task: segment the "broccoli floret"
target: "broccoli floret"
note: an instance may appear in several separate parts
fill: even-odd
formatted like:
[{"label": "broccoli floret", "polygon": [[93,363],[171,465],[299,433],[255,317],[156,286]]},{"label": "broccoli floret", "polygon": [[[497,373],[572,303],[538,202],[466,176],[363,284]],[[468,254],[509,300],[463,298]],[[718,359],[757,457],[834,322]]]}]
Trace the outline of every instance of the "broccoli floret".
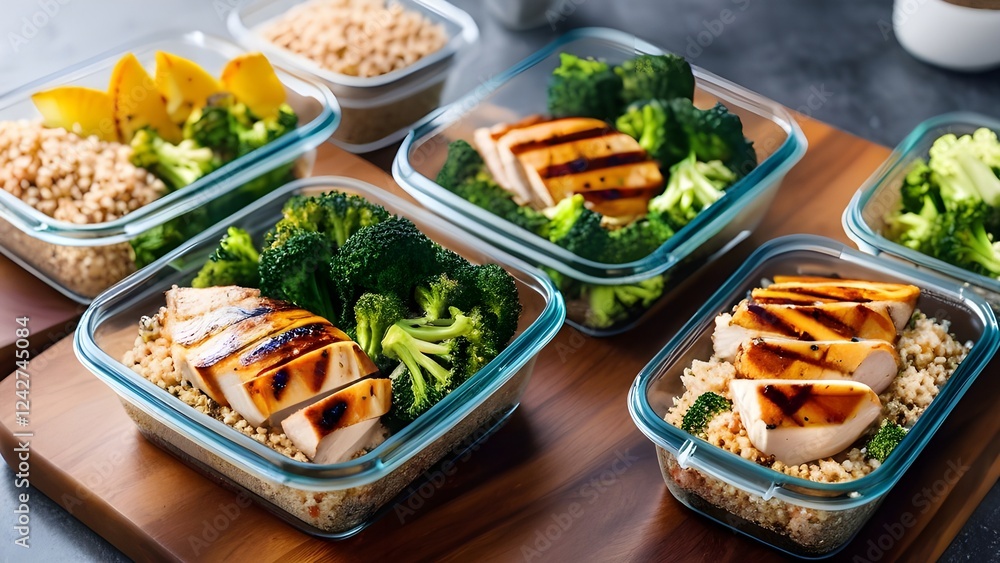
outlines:
[{"label": "broccoli floret", "polygon": [[689,100],[693,98],[695,82],[691,66],[684,58],[671,54],[662,55],[643,55],[627,61],[614,69],[616,74],[622,79],[622,94],[625,104],[642,100],[685,98]]},{"label": "broccoli floret", "polygon": [[906,436],[907,430],[895,423],[887,420],[883,420],[879,428],[869,441],[866,447],[868,457],[876,459],[880,462],[884,462],[891,453]]},{"label": "broccoli floret", "polygon": [[449,145],[447,159],[437,177],[438,184],[473,204],[489,211],[500,217],[533,233],[543,235],[549,221],[544,214],[529,206],[523,206],[514,201],[512,194],[498,185],[490,175],[481,156],[470,144],[463,140],[456,140]]},{"label": "broccoli floret", "polygon": [[192,281],[192,287],[200,288],[216,286],[235,285],[243,287],[254,288],[258,287],[260,282],[258,267],[260,256],[248,232],[240,228],[231,226],[221,240],[219,246]]},{"label": "broccoli floret", "polygon": [[455,387],[466,372],[464,348],[458,341],[473,329],[473,321],[456,309],[452,309],[454,317],[431,321],[427,319],[406,319],[399,321],[388,328],[381,343],[383,353],[388,357],[400,361],[405,371],[397,369],[393,374],[395,378],[405,377],[407,385],[409,392],[397,396],[394,389],[393,403],[390,417],[403,422],[411,421],[424,412]]},{"label": "broccoli floret", "polygon": [[722,161],[739,179],[751,171],[757,164],[756,155],[751,142],[744,137],[741,120],[736,114],[730,113],[726,107],[718,103],[712,108],[705,110],[695,107],[691,101],[686,99],[673,99],[668,104],[670,110],[667,123],[668,138],[664,148],[660,151],[663,156],[660,160],[661,166],[670,166],[694,152],[697,160],[704,162],[716,160]]},{"label": "broccoli floret", "polygon": [[156,260],[208,228],[215,222],[208,212],[205,207],[201,207],[151,228],[132,239],[130,243],[134,252],[136,268],[142,268]]},{"label": "broccoli floret", "polygon": [[681,429],[693,435],[702,435],[705,429],[714,416],[725,411],[731,410],[733,404],[728,399],[714,392],[705,392],[697,397],[685,414],[682,419]]},{"label": "broccoli floret", "polygon": [[435,320],[447,316],[449,307],[462,307],[466,305],[466,298],[467,290],[462,283],[446,274],[441,274],[433,277],[425,283],[418,285],[415,290],[415,300],[417,304],[424,312],[424,316],[430,320]]},{"label": "broccoli floret", "polygon": [[497,264],[485,264],[472,267],[467,278],[469,281],[464,284],[474,295],[473,301],[481,311],[485,327],[492,334],[485,339],[490,341],[483,343],[498,352],[504,348],[516,332],[520,315],[522,309],[515,279],[507,271]]},{"label": "broccoli floret", "polygon": [[654,277],[632,284],[607,285],[585,284],[581,291],[581,295],[586,299],[588,306],[584,322],[587,326],[595,328],[607,328],[619,323],[630,319],[638,308],[647,309],[663,294],[665,283],[663,276]]},{"label": "broccoli floret", "polygon": [[163,181],[170,189],[175,190],[188,185],[215,169],[221,164],[210,149],[200,146],[190,139],[186,139],[175,145],[164,140],[153,129],[143,128],[136,132],[130,143],[133,153],[130,160],[136,166],[147,169]]},{"label": "broccoli floret", "polygon": [[340,309],[334,298],[334,285],[329,276],[328,265],[334,250],[326,237],[319,233],[300,229],[287,235],[281,243],[266,247],[261,254],[259,268],[261,293],[266,296],[291,302],[298,306],[335,323],[341,320]]},{"label": "broccoli floret", "polygon": [[926,199],[930,198],[933,205],[940,210],[944,210],[944,204],[937,186],[931,181],[931,170],[925,161],[917,160],[907,174],[901,187],[901,200],[903,212],[920,213],[924,208]]},{"label": "broccoli floret", "polygon": [[918,212],[907,212],[896,215],[891,215],[886,218],[887,236],[910,248],[923,252],[931,252],[934,238],[937,234],[937,223],[940,213],[931,196],[924,196],[922,206]]},{"label": "broccoli floret", "polygon": [[582,195],[576,194],[557,203],[551,210],[551,219],[547,230],[549,240],[556,244],[581,257],[593,260],[601,260],[605,255],[610,242],[609,233],[601,225],[602,215],[585,207],[585,201]]},{"label": "broccoli floret", "polygon": [[356,232],[360,229],[389,219],[390,215],[383,207],[372,203],[359,196],[338,191],[331,191],[318,196],[294,196],[288,200],[283,208],[283,217],[265,238],[266,243],[271,244],[281,239],[288,228],[314,231],[324,234],[336,248],[340,247]]},{"label": "broccoli floret", "polygon": [[619,115],[624,104],[622,96],[622,79],[604,62],[592,59],[583,59],[568,53],[560,53],[560,66],[555,69],[550,78],[547,93],[548,110],[553,117],[590,117],[611,120]]},{"label": "broccoli floret", "polygon": [[699,162],[693,151],[683,160],[670,168],[667,184],[663,192],[649,201],[648,207],[650,215],[675,230],[680,230],[704,209],[722,197],[725,189],[736,180],[736,175],[720,161]]},{"label": "broccoli floret", "polygon": [[641,259],[652,253],[674,234],[673,229],[656,215],[649,215],[645,218],[636,220],[626,226],[609,232],[610,243],[606,251],[605,263],[623,263]]},{"label": "broccoli floret", "polygon": [[673,157],[665,151],[668,139],[667,124],[669,117],[667,103],[657,99],[653,99],[630,104],[624,114],[617,118],[615,125],[618,130],[636,139],[641,147],[653,158],[668,166]]},{"label": "broccoli floret", "polygon": [[206,106],[192,112],[185,123],[184,130],[185,138],[192,139],[201,146],[210,148],[224,161],[229,161],[259,148],[292,130],[297,126],[298,117],[289,105],[283,103],[275,116],[264,119],[259,119],[251,113],[245,104],[239,103],[230,93],[220,93],[210,97]]},{"label": "broccoli floret", "polygon": [[948,206],[952,202],[976,203],[981,200],[993,207],[1000,206],[1000,179],[994,169],[1000,170],[1000,144],[995,133],[987,129],[979,129],[972,135],[965,135],[958,137],[953,134],[947,134],[940,137],[935,141],[929,151],[930,156],[929,167],[932,173],[932,178],[939,187],[942,198]]},{"label": "broccoli floret", "polygon": [[415,285],[440,272],[436,262],[438,246],[429,239],[409,220],[401,217],[395,217],[360,229],[347,239],[332,261],[330,270],[344,304],[352,304],[361,293],[372,292],[396,295],[409,300]]},{"label": "broccoli floret", "polygon": [[398,296],[390,294],[365,293],[357,301],[354,306],[356,322],[356,341],[379,368],[384,371],[395,364],[382,354],[382,340],[390,327],[407,316],[408,312],[403,302]]},{"label": "broccoli floret", "polygon": [[935,223],[935,230],[929,237],[929,245],[927,249],[931,254],[943,260],[981,274],[995,277],[1000,276],[1000,243],[994,241],[986,229],[985,222],[991,210],[981,203],[977,205],[958,205],[937,216]]}]

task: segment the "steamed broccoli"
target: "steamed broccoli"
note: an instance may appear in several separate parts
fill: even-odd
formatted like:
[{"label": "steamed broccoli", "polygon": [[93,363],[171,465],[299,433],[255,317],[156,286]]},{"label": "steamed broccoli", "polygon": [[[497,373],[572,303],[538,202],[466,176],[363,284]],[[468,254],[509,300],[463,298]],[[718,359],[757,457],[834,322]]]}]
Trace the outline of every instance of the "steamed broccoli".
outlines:
[{"label": "steamed broccoli", "polygon": [[339,191],[331,191],[318,196],[294,196],[287,201],[282,210],[283,217],[267,235],[266,242],[272,244],[281,240],[286,229],[302,229],[319,232],[325,235],[336,248],[341,247],[349,237],[362,228],[387,220],[391,215],[381,206],[374,204],[359,196]]},{"label": "steamed broccoli", "polygon": [[193,111],[186,121],[184,128],[184,138],[192,139],[201,146],[207,147],[216,152],[223,161],[228,161],[248,153],[278,138],[296,127],[298,119],[294,111],[286,104],[282,104],[277,115],[261,120],[251,113],[245,104],[237,102],[232,94],[220,93],[210,97],[206,106]]},{"label": "steamed broccoli", "polygon": [[151,228],[130,240],[130,244],[133,250],[136,268],[142,268],[156,260],[208,228],[215,222],[205,207],[201,207]]},{"label": "steamed broccoli", "polygon": [[192,282],[192,287],[200,288],[216,286],[234,285],[251,288],[259,287],[260,281],[258,267],[260,256],[248,232],[240,228],[231,226],[221,240],[219,246],[202,268]]},{"label": "steamed broccoli", "polygon": [[491,334],[485,338],[491,342],[484,343],[498,352],[514,335],[517,329],[521,308],[516,282],[513,277],[497,264],[483,264],[471,268],[465,277],[466,281],[464,285],[474,296],[471,300],[467,297],[462,303],[466,306],[474,302],[481,311],[484,326]]},{"label": "steamed broccoli", "polygon": [[161,138],[157,132],[147,127],[136,132],[130,143],[133,153],[131,157],[132,164],[149,170],[164,182],[168,188],[175,190],[188,185],[215,169],[220,165],[212,150],[200,146],[190,139],[186,139],[175,145]]},{"label": "steamed broccoli", "polygon": [[261,293],[266,296],[291,302],[298,306],[333,322],[340,320],[340,308],[334,300],[334,285],[329,274],[328,265],[334,250],[329,240],[318,232],[299,229],[288,233],[280,244],[273,244],[265,248],[261,254],[259,268]]},{"label": "steamed broccoli", "polygon": [[555,69],[550,78],[547,93],[548,110],[553,117],[592,117],[601,119],[612,120],[619,114],[624,104],[622,96],[622,78],[604,62],[593,59],[583,59],[568,53],[560,53],[560,66]]},{"label": "steamed broccoli", "polygon": [[952,202],[984,202],[993,207],[1000,206],[1000,178],[996,175],[1000,169],[1000,143],[996,134],[982,127],[973,134],[957,137],[953,134],[946,134],[937,139],[929,150],[930,158],[929,165],[933,181],[938,185],[942,199],[948,204]]},{"label": "steamed broccoli", "polygon": [[550,241],[583,258],[600,261],[605,255],[610,242],[610,235],[601,225],[602,216],[586,207],[584,198],[581,194],[576,194],[557,203],[550,211],[551,217],[547,232]]},{"label": "steamed broccoli", "polygon": [[980,202],[979,204],[956,204],[950,209],[936,217],[934,229],[931,233],[927,245],[921,248],[943,260],[981,274],[993,277],[1000,277],[1000,242],[994,242],[992,235],[986,231],[986,223],[990,217],[992,210]]},{"label": "steamed broccoli", "polygon": [[595,328],[607,328],[630,318],[638,307],[649,308],[664,292],[665,281],[662,275],[654,277],[631,284],[607,285],[585,284],[582,289],[581,294],[587,301],[588,305],[585,321],[586,325]]},{"label": "steamed broccoli", "polygon": [[697,397],[682,418],[682,422],[681,429],[693,435],[699,435],[703,433],[708,424],[714,416],[720,413],[732,409],[732,402],[717,393],[711,392],[705,392]]},{"label": "steamed broccoli", "polygon": [[381,370],[396,364],[390,362],[382,353],[382,340],[390,327],[407,316],[408,312],[403,300],[398,296],[390,294],[364,293],[353,306],[356,319],[356,340],[359,345]]},{"label": "steamed broccoli", "polygon": [[606,251],[604,262],[611,263],[623,263],[641,259],[652,253],[674,234],[674,230],[657,215],[649,214],[646,218],[638,219],[621,228],[609,232],[610,243]]},{"label": "steamed broccoli", "polygon": [[660,161],[662,166],[670,166],[693,152],[698,161],[706,162],[716,160],[722,161],[738,178],[745,175],[757,165],[756,155],[751,142],[744,137],[741,119],[720,103],[709,109],[703,110],[695,107],[691,101],[686,99],[674,99],[669,102],[668,133],[667,145],[669,156]]},{"label": "steamed broccoli", "polygon": [[735,174],[720,161],[701,162],[697,160],[693,151],[683,160],[670,168],[670,174],[664,192],[649,201],[648,208],[651,216],[676,230],[681,229],[704,209],[725,195],[723,190],[736,180]]},{"label": "steamed broccoli", "polygon": [[892,452],[906,436],[908,430],[895,423],[887,420],[883,420],[879,428],[869,441],[866,447],[868,457],[876,459],[880,462],[884,462]]},{"label": "steamed broccoli", "polygon": [[387,220],[360,229],[346,240],[331,262],[330,271],[344,305],[354,303],[356,297],[365,292],[386,293],[408,298],[418,282],[440,272],[436,263],[437,245],[430,240],[410,220],[400,217],[393,217]]},{"label": "steamed broccoli", "polygon": [[417,304],[424,312],[426,318],[433,321],[446,316],[449,307],[466,305],[466,295],[472,292],[473,288],[467,288],[455,278],[444,273],[431,278],[425,283],[418,285],[415,290],[415,300]]},{"label": "steamed broccoli", "polygon": [[490,175],[481,156],[469,143],[463,140],[456,140],[449,145],[447,160],[437,176],[437,183],[473,204],[489,211],[510,222],[536,234],[543,234],[549,222],[544,214],[527,205],[523,206],[514,201],[512,194],[498,185]]},{"label": "steamed broccoli", "polygon": [[937,224],[941,213],[930,195],[921,199],[921,206],[917,212],[909,211],[886,218],[887,235],[891,238],[910,248],[923,252],[930,252],[933,245],[934,238],[937,234]]},{"label": "steamed broccoli", "polygon": [[642,100],[685,98],[689,100],[693,98],[695,82],[690,64],[682,57],[671,54],[662,55],[642,55],[626,61],[613,70],[622,80],[622,94],[625,104]]},{"label": "steamed broccoli", "polygon": [[668,166],[672,157],[669,152],[665,152],[669,141],[667,127],[668,119],[672,119],[669,114],[668,103],[657,99],[633,102],[616,121],[615,125],[618,130],[636,139],[640,146],[644,150],[654,159]]}]

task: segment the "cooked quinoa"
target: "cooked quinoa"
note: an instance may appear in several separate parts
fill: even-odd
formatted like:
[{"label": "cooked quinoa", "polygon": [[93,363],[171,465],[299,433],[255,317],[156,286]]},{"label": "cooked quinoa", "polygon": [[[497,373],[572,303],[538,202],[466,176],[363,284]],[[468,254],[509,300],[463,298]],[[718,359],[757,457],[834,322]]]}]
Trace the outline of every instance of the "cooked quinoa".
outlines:
[{"label": "cooked quinoa", "polygon": [[93,224],[117,219],[162,196],[167,190],[164,183],[147,170],[133,165],[130,161],[132,150],[127,144],[99,140],[96,136],[82,137],[63,128],[47,128],[37,121],[0,121],[0,187],[39,211],[55,219],[76,224]]},{"label": "cooked quinoa", "polygon": [[[938,393],[971,348],[971,343],[962,343],[949,333],[949,322],[935,320],[918,311],[895,344],[903,366],[889,388],[879,396],[882,406],[881,417],[872,427],[873,432],[885,418],[908,428],[912,426]],[[701,437],[723,449],[787,475],[824,483],[836,483],[860,478],[874,471],[881,464],[876,460],[867,458],[864,447],[869,435],[862,436],[854,446],[835,456],[796,466],[789,466],[753,448],[737,412],[731,410],[717,414],[709,423]],[[664,418],[672,425],[680,427],[684,414],[699,395],[711,391],[729,398],[729,382],[736,377],[735,366],[714,356],[707,361],[695,360],[681,377],[685,390],[683,395],[674,398],[674,405]]]},{"label": "cooked quinoa", "polygon": [[436,24],[416,11],[404,9],[399,3],[380,0],[314,0],[294,7],[262,31],[264,38],[279,46],[312,60],[325,69],[342,74],[363,77],[374,77],[407,67],[420,59],[441,49],[447,41],[447,35],[441,24]]}]

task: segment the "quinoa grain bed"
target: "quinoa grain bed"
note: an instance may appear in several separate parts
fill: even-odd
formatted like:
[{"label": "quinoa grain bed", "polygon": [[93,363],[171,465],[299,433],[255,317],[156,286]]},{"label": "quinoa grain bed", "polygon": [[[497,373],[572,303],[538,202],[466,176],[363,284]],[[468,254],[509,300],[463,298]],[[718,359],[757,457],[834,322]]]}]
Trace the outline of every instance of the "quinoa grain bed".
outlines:
[{"label": "quinoa grain bed", "polygon": [[[933,400],[971,348],[971,343],[962,343],[949,333],[950,323],[929,318],[919,311],[899,337],[897,344],[902,366],[889,388],[879,396],[882,406],[880,420],[872,426],[872,432],[884,418],[909,428]],[[759,451],[751,444],[738,413],[729,410],[720,413],[711,419],[702,437],[718,447],[787,475],[822,483],[837,483],[860,478],[879,468],[880,462],[867,457],[862,445],[871,434],[863,435],[854,446],[832,457],[790,467]],[[686,392],[674,399],[674,405],[664,417],[667,422],[679,428],[685,413],[699,395],[711,391],[729,398],[729,382],[737,376],[733,364],[712,356],[708,361],[694,361],[681,377]]]}]

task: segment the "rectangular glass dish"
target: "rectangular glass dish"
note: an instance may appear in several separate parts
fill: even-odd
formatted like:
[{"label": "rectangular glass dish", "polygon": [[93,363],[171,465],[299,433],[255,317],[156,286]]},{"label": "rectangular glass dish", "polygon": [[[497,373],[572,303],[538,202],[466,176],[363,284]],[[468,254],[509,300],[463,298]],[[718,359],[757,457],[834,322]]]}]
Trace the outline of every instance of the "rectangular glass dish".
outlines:
[{"label": "rectangular glass dish", "polygon": [[[471,140],[475,129],[503,122],[512,122],[532,114],[546,114],[546,90],[549,77],[562,52],[605,60],[614,65],[641,54],[663,54],[662,50],[629,34],[604,28],[574,29],[460,100],[434,114],[406,137],[393,163],[392,173],[397,182],[424,206],[510,253],[585,284],[612,285],[636,283],[659,275],[666,278],[664,294],[658,301],[661,305],[694,269],[720,255],[749,235],[761,221],[787,172],[806,152],[806,140],[800,128],[783,107],[741,87],[695,67],[695,104],[702,109],[721,102],[742,119],[745,136],[753,141],[760,165],[727,189],[726,194],[648,256],[628,263],[604,263],[580,258],[548,240],[511,223],[437,185],[434,180],[445,160],[449,143],[459,139]],[[589,306],[584,299],[567,300],[568,321],[582,331],[593,336],[605,336],[627,331],[645,317],[651,309],[608,327],[590,327],[586,321]]]},{"label": "rectangular glass dish", "polygon": [[[770,241],[754,252],[696,314],[641,371],[629,391],[628,408],[636,425],[655,445],[665,483],[672,494],[683,504],[741,533],[796,556],[810,558],[829,557],[848,543],[876,509],[887,492],[898,482],[997,350],[1000,339],[996,318],[987,303],[973,291],[908,266],[900,266],[857,252],[827,238],[795,234]],[[685,388],[680,377],[695,359],[707,360],[713,352],[712,335],[717,314],[728,311],[764,279],[772,279],[776,275],[815,275],[914,284],[922,290],[916,307],[931,316],[950,321],[950,330],[961,342],[974,341],[972,349],[896,449],[880,467],[861,478],[839,483],[820,483],[784,474],[757,464],[693,436],[665,421],[665,414]]]},{"label": "rectangular glass dish", "polygon": [[[264,146],[229,162],[191,184],[166,195],[115,220],[89,224],[75,224],[51,218],[4,190],[0,191],[0,251],[73,300],[84,304],[135,270],[134,257],[128,241],[153,228],[197,210],[210,203],[220,210],[213,219],[219,220],[258,196],[243,186],[275,168],[294,162],[297,176],[309,175],[315,158],[313,149],[329,137],[339,124],[340,112],[336,100],[328,89],[275,66],[279,78],[285,87],[289,104],[299,116],[299,127]],[[33,93],[58,86],[71,85],[106,89],[113,65],[126,53],[133,52],[146,69],[152,69],[156,50],[163,50],[191,60],[217,76],[227,61],[245,50],[232,43],[197,32],[166,34],[135,41],[22,87],[0,98],[0,121],[41,118],[30,98]]]},{"label": "rectangular glass dish", "polygon": [[353,153],[367,153],[401,140],[414,124],[440,105],[445,82],[455,67],[458,59],[478,43],[479,31],[472,17],[459,8],[440,0],[395,0],[404,10],[417,12],[431,21],[443,25],[448,40],[444,47],[406,67],[380,76],[360,77],[338,73],[324,68],[312,60],[275,44],[262,37],[261,30],[289,10],[311,0],[257,0],[241,4],[228,14],[227,25],[230,32],[245,48],[261,51],[287,67],[303,71],[329,87],[337,97],[343,114],[343,121],[331,140],[336,145]]},{"label": "rectangular glass dish", "polygon": [[[355,534],[374,521],[402,490],[435,463],[466,442],[480,427],[495,427],[516,408],[532,372],[536,355],[555,335],[564,321],[565,311],[561,297],[544,274],[441,221],[437,217],[363,181],[338,177],[318,177],[295,181],[261,199],[98,297],[84,314],[74,337],[75,352],[83,364],[115,391],[144,436],[217,481],[250,494],[262,504],[305,532],[328,538],[343,538]],[[324,465],[295,461],[259,443],[214,418],[201,413],[134,372],[119,361],[137,338],[139,317],[155,313],[164,303],[163,292],[175,284],[185,287],[213,251],[229,224],[244,227],[259,241],[281,216],[281,208],[290,195],[320,193],[334,188],[359,195],[413,221],[430,238],[476,263],[499,262],[516,278],[523,310],[516,337],[497,358],[417,419],[370,452],[344,463]]]},{"label": "rectangular glass dish", "polygon": [[901,197],[900,189],[907,174],[918,159],[927,159],[930,148],[936,139],[945,134],[966,135],[984,127],[1000,133],[1000,120],[968,112],[955,112],[934,117],[921,123],[896,147],[886,161],[853,196],[841,219],[846,233],[864,253],[895,259],[943,274],[957,282],[972,288],[986,298],[994,308],[1000,308],[1000,280],[966,270],[920,252],[888,239],[882,234],[886,227],[885,216],[899,208]]}]

